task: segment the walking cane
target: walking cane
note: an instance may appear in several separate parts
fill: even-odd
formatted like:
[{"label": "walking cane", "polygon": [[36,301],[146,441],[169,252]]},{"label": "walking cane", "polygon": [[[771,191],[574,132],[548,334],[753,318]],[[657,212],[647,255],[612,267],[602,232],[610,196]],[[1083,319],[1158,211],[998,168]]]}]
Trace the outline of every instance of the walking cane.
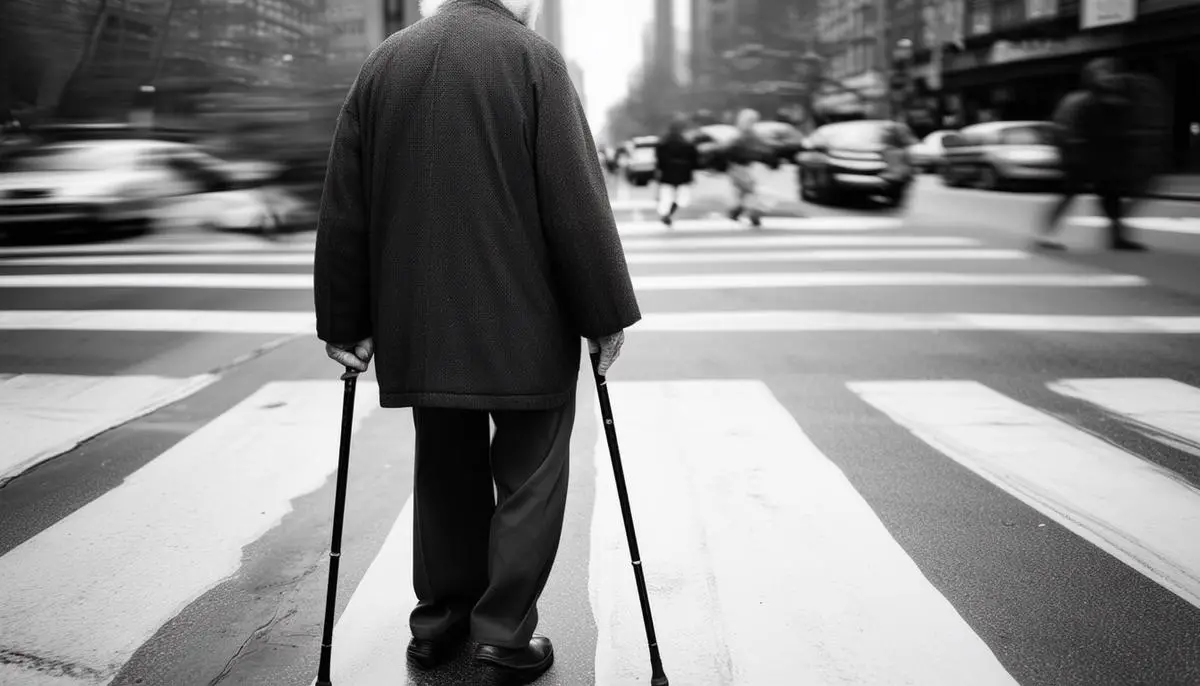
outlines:
[{"label": "walking cane", "polygon": [[600,352],[593,352],[591,357],[602,416],[624,522],[624,525],[631,556],[649,648],[652,672],[651,686],[668,686],[669,683],[661,662],[641,560],[636,537],[620,455],[605,377],[599,374]]},{"label": "walking cane", "polygon": [[330,667],[332,640],[336,603],[336,594],[342,532],[345,507],[351,436],[353,421],[356,381],[360,372],[346,366],[346,371],[341,378],[344,382],[344,389],[341,434],[335,496],[335,502],[325,618],[316,686],[331,686]]}]

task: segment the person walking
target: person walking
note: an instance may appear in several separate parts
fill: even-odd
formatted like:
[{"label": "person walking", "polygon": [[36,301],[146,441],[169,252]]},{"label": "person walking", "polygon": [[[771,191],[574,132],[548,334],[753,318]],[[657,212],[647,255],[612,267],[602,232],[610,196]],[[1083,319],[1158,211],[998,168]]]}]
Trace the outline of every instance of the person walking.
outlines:
[{"label": "person walking", "polygon": [[1129,98],[1125,80],[1121,78],[1118,65],[1113,58],[1099,58],[1088,63],[1083,72],[1083,88],[1066,96],[1055,112],[1054,119],[1059,129],[1059,148],[1063,166],[1064,186],[1062,195],[1049,209],[1040,235],[1035,238],[1035,246],[1051,249],[1063,249],[1063,245],[1053,237],[1063,216],[1077,195],[1089,190],[1097,195],[1110,227],[1109,246],[1115,250],[1144,250],[1145,246],[1128,238],[1124,218],[1124,199],[1135,192],[1133,144],[1134,108]]},{"label": "person walking", "polygon": [[320,204],[314,266],[316,328],[330,358],[361,373],[374,358],[381,407],[411,408],[415,431],[413,585],[418,601],[409,618],[412,635],[406,654],[418,668],[433,668],[448,659],[467,637],[474,640],[473,658],[505,679],[530,682],[553,664],[550,638],[537,635],[538,603],[557,554],[567,498],[569,453],[583,338],[600,354],[599,372],[606,375],[624,344],[624,330],[641,318],[590,127],[560,51],[533,31],[540,0],[425,0],[425,17],[387,39],[368,56],[339,112]]},{"label": "person walking", "polygon": [[686,206],[690,199],[690,187],[694,180],[694,173],[699,164],[699,156],[698,149],[685,135],[687,120],[679,114],[671,123],[667,133],[656,146],[656,159],[658,182],[658,211],[662,222],[669,227],[672,223],[674,214],[680,206]]},{"label": "person walking", "polygon": [[762,159],[764,145],[755,132],[754,126],[759,120],[758,111],[751,109],[745,109],[738,113],[737,122],[738,136],[726,150],[728,165],[728,174],[734,186],[736,204],[729,214],[730,219],[736,221],[745,213],[754,227],[760,227],[764,209],[757,192],[757,181],[753,172],[753,165]]}]

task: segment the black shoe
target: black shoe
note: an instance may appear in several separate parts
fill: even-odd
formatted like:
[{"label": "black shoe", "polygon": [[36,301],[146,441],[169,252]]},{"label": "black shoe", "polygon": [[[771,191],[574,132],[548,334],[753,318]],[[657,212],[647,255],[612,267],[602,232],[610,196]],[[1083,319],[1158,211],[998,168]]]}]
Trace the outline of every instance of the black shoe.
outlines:
[{"label": "black shoe", "polygon": [[728,213],[729,218],[734,221],[737,221],[743,213],[743,209],[739,207],[732,210]]},{"label": "black shoe", "polygon": [[466,622],[462,622],[438,639],[422,639],[414,638],[410,640],[407,650],[407,655],[411,662],[422,669],[432,669],[443,664],[451,658],[466,639],[470,629]]},{"label": "black shoe", "polygon": [[474,659],[479,662],[502,671],[507,677],[517,680],[521,683],[529,683],[535,680],[548,670],[553,663],[554,655],[550,639],[535,635],[526,648],[514,649],[481,644],[475,648]]},{"label": "black shoe", "polygon": [[1050,238],[1040,237],[1033,240],[1033,248],[1048,250],[1064,250],[1067,248],[1061,243]]}]

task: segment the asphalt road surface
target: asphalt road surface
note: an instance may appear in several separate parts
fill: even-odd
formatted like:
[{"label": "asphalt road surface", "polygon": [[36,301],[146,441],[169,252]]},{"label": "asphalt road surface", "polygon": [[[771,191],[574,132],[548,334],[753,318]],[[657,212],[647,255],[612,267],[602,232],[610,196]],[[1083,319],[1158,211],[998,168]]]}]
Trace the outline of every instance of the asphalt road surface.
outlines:
[{"label": "asphalt road surface", "polygon": [[[1097,220],[1077,215],[1066,227],[1066,253],[1040,254],[1025,247],[1045,197],[946,190],[925,178],[905,210],[812,207],[795,202],[794,169],[763,175],[773,212],[759,231],[721,217],[730,195],[725,179],[706,176],[671,230],[654,221],[652,189],[611,188],[645,319],[631,330],[609,384],[663,657],[672,684],[762,686],[870,684],[1071,686],[1200,684],[1200,236],[1195,205],[1157,202],[1140,207],[1139,234],[1154,251],[1115,255],[1096,250]],[[326,580],[342,383],[311,332],[311,233],[269,241],[250,236],[168,233],[121,241],[0,248],[0,681],[5,686],[109,684],[305,686],[315,677]],[[379,409],[371,375],[360,379],[334,654],[334,682],[343,686],[477,683],[466,657],[429,674],[405,666],[411,570],[412,425],[409,412]],[[587,363],[581,359],[580,404],[573,442],[570,507],[557,564],[540,607],[541,631],[555,640],[557,664],[538,684],[647,684],[650,668],[612,475]]]}]

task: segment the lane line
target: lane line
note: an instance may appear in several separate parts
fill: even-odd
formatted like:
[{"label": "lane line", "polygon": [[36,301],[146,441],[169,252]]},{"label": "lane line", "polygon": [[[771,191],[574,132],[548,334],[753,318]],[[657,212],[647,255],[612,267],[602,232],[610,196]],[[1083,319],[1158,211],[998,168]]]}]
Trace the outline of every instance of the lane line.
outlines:
[{"label": "lane line", "polygon": [[5,448],[0,454],[0,484],[45,461],[69,451],[90,438],[187,397],[210,385],[218,378],[214,375],[200,375],[188,378],[170,378],[141,375],[103,377],[98,376],[44,374],[21,374],[0,378],[0,444]]},{"label": "lane line", "polygon": [[[340,416],[340,382],[271,382],[128,477],[122,484],[0,557],[0,650],[62,661],[101,678],[58,677],[55,684],[105,684],[158,629],[197,598],[239,570],[243,548],[279,524],[295,498],[320,488],[336,468],[339,426],[329,419]],[[38,672],[20,664],[0,663],[0,683],[36,683]],[[374,403],[363,402],[355,410],[358,424],[374,409]],[[375,384],[360,382],[359,392],[370,398],[376,391]]]},{"label": "lane line", "polygon": [[1057,393],[1093,404],[1130,420],[1154,434],[1164,433],[1200,447],[1200,389],[1172,379],[1160,378],[1111,378],[1107,379],[1070,379],[1048,384],[1049,388]]},{"label": "lane line", "polygon": [[[633,253],[627,256],[627,263],[638,264],[777,262],[945,260],[1025,260],[1031,258],[1027,251],[1008,249],[952,249],[833,249],[787,250],[764,252],[726,251],[719,252]],[[8,267],[180,266],[310,266],[314,263],[312,254],[241,254],[197,253],[173,255],[128,255],[14,258],[0,261],[0,266]]]},{"label": "lane line", "polygon": [[[632,279],[635,290],[698,290],[841,287],[993,286],[1000,287],[1132,287],[1148,285],[1144,278],[1132,275],[1108,274],[983,274],[940,272],[823,272],[803,273],[786,272],[782,273],[751,273],[636,276]],[[156,288],[299,290],[311,290],[314,280],[309,273],[79,273],[75,274],[44,274],[0,275],[0,288]]]},{"label": "lane line", "polygon": [[982,245],[980,241],[970,238],[946,236],[878,236],[844,235],[748,235],[742,236],[688,237],[631,237],[622,239],[622,244],[626,251],[653,250],[717,249],[811,247],[971,247]]},{"label": "lane line", "polygon": [[[315,242],[310,240],[306,242],[240,242],[236,241],[190,242],[143,242],[123,244],[113,243],[35,246],[10,246],[0,247],[0,255],[22,256],[33,255],[76,254],[164,253],[197,252],[312,252],[315,248]],[[0,265],[5,262],[0,258]]]},{"label": "lane line", "polygon": [[382,545],[356,588],[346,590],[350,598],[334,629],[334,649],[332,653],[331,676],[334,683],[372,685],[376,684],[405,683],[406,663],[402,653],[412,636],[408,620],[417,601],[412,585],[412,555],[413,501],[410,495]]},{"label": "lane line", "polygon": [[[672,681],[691,685],[845,683],[1016,685],[989,648],[927,579],[837,467],[813,443],[762,381],[619,382],[609,383],[634,517],[665,664]],[[590,587],[598,630],[596,684],[643,683],[647,674],[645,638],[604,436],[599,437],[596,449],[597,480],[592,535]]]},{"label": "lane line", "polygon": [[1200,491],[1170,472],[1061,421],[973,381],[855,382],[848,386],[866,401],[935,449],[1192,604],[1200,608],[1200,552],[1196,532],[1200,531]]},{"label": "lane line", "polygon": [[[1135,230],[1192,235],[1200,235],[1200,219],[1193,217],[1129,217],[1124,219],[1127,226]],[[1085,216],[1087,217],[1073,217],[1066,219],[1069,224],[1083,227],[1096,228],[1106,228],[1110,224],[1106,217]]]},{"label": "lane line", "polygon": [[[1200,335],[1200,316],[1110,316],[961,313],[879,313],[791,310],[769,311],[736,311],[650,312],[630,330],[661,333],[707,332],[720,333],[826,333],[879,331],[906,332],[959,331]],[[82,331],[256,334],[315,334],[315,317],[308,312],[199,310],[0,310],[0,331]]]},{"label": "lane line", "polygon": [[[805,217],[762,217],[762,228],[766,230],[822,232],[859,232],[900,229],[905,225],[902,219],[888,217],[858,216],[809,218]],[[621,234],[656,234],[667,235],[690,232],[719,231],[733,232],[746,230],[744,225],[726,218],[705,219],[676,219],[670,228],[657,221],[626,221],[617,223]]]}]

